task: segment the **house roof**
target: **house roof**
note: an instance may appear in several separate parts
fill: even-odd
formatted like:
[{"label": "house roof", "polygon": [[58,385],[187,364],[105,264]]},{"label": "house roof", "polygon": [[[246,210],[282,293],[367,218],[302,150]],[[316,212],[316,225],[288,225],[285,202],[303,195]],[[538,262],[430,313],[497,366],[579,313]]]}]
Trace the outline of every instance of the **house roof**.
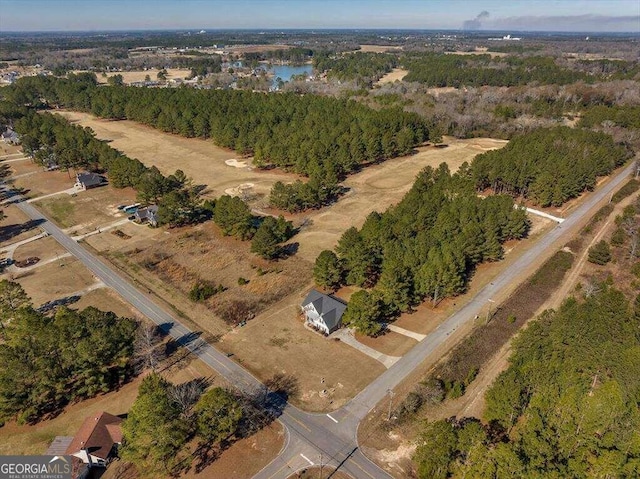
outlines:
[{"label": "house roof", "polygon": [[78,452],[83,449],[87,449],[90,455],[107,460],[114,444],[122,442],[122,436],[121,425],[122,419],[106,412],[101,412],[87,418],[76,434],[66,450],[66,454],[73,454]]},{"label": "house roof", "polygon": [[329,330],[334,328],[339,325],[342,316],[347,306],[344,302],[332,296],[324,294],[314,289],[312,289],[302,303],[302,306],[305,307],[311,304],[322,318]]},{"label": "house roof", "polygon": [[77,181],[82,184],[86,186],[90,186],[97,185],[101,184],[105,182],[105,178],[103,176],[93,173],[86,172],[77,174]]},{"label": "house roof", "polygon": [[150,206],[138,209],[135,214],[136,218],[140,219],[140,220],[149,218],[150,219],[156,216],[158,211],[158,206],[156,205],[150,205]]}]

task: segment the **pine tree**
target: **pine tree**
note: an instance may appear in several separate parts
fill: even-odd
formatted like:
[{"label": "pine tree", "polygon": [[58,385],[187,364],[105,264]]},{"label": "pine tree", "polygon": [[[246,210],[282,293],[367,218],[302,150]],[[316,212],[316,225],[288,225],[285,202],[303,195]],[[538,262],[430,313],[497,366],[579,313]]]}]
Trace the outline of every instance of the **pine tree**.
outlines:
[{"label": "pine tree", "polygon": [[600,265],[604,265],[608,263],[612,258],[611,251],[609,245],[605,240],[602,240],[588,250],[588,261],[595,264]]},{"label": "pine tree", "polygon": [[328,250],[324,250],[318,256],[315,263],[313,273],[316,284],[325,289],[334,291],[341,285],[343,273],[342,265],[340,261],[333,251]]}]

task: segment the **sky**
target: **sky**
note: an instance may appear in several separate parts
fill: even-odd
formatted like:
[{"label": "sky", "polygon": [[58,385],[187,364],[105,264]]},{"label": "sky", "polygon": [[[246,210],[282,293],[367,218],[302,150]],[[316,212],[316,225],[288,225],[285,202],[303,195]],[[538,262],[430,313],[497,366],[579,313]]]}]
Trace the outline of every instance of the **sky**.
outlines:
[{"label": "sky", "polygon": [[350,28],[447,29],[521,31],[532,30],[541,31],[640,32],[640,0],[278,0],[0,0],[0,32],[15,31],[66,31],[174,29],[290,29]]}]

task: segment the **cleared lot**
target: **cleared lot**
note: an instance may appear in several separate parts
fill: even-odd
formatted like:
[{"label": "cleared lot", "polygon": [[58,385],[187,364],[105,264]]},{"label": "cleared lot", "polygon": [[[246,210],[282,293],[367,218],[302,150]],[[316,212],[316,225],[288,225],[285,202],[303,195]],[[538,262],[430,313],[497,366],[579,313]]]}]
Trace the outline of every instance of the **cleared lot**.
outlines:
[{"label": "cleared lot", "polygon": [[65,297],[83,289],[95,283],[93,275],[76,259],[67,257],[60,260],[30,271],[13,275],[13,281],[20,283],[31,298],[34,305],[38,306],[48,301]]}]

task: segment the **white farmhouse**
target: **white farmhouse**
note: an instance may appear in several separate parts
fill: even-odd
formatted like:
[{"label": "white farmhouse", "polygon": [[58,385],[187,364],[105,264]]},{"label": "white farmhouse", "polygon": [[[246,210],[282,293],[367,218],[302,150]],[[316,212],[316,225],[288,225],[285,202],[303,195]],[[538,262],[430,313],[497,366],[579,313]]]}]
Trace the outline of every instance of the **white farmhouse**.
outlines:
[{"label": "white farmhouse", "polygon": [[330,334],[341,326],[341,318],[347,306],[344,302],[332,296],[321,293],[313,288],[304,300],[301,305],[302,310],[306,318],[306,323],[310,326],[326,334]]}]

